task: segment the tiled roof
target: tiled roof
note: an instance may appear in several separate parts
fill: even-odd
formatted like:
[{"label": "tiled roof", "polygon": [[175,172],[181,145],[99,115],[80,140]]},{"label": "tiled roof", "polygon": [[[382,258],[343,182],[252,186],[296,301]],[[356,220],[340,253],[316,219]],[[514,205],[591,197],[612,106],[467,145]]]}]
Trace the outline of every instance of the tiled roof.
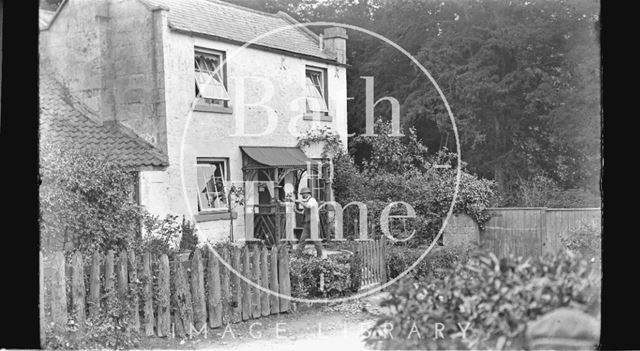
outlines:
[{"label": "tiled roof", "polygon": [[[299,23],[284,13],[273,14],[262,12],[215,0],[141,0],[153,8],[158,6],[168,8],[168,21],[170,27],[177,30],[208,35],[243,43],[247,43],[262,35],[282,27]],[[335,56],[323,51],[319,47],[319,38],[303,26],[288,28],[260,39],[255,44],[322,59],[335,60]]]},{"label": "tiled roof", "polygon": [[49,23],[55,14],[55,12],[53,11],[45,10],[43,9],[39,9],[39,29],[41,30],[47,27]]},{"label": "tiled roof", "polygon": [[94,152],[127,167],[168,167],[168,157],[139,137],[126,127],[116,122],[107,123],[103,124],[94,120],[74,106],[74,102],[65,89],[51,74],[41,70],[40,77],[40,140],[64,144],[76,149]]}]

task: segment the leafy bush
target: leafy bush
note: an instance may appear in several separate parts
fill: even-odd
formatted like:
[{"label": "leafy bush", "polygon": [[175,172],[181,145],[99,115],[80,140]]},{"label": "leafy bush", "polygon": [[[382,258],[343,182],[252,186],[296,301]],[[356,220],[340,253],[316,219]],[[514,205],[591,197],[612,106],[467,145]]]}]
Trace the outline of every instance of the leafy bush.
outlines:
[{"label": "leafy bush", "polygon": [[[390,308],[391,313],[379,319],[369,331],[372,337],[367,340],[369,346],[387,349],[522,349],[526,323],[558,307],[573,307],[594,315],[599,314],[600,296],[600,279],[592,274],[593,264],[570,252],[565,251],[555,256],[546,256],[534,261],[511,257],[500,260],[490,253],[475,253],[466,264],[460,263],[448,270],[443,279],[433,279],[417,281],[412,279],[402,279],[390,292],[390,296],[381,304]],[[443,338],[434,339],[436,323],[444,324]],[[391,338],[382,331],[392,325]],[[460,329],[465,327],[469,323],[465,339]]]},{"label": "leafy bush", "polygon": [[[339,154],[334,159],[334,192],[336,201],[344,205],[354,201],[360,201],[367,205],[369,220],[376,232],[380,232],[379,221],[381,212],[390,203],[396,201],[406,201],[416,210],[416,218],[405,223],[398,221],[390,221],[390,233],[400,240],[415,230],[417,234],[412,241],[415,245],[429,241],[436,235],[451,206],[457,175],[457,156],[443,149],[428,157],[425,148],[419,142],[414,132],[410,130],[407,136],[400,138],[384,136],[390,129],[388,123],[379,123],[380,137],[357,137],[357,143],[370,146],[371,152],[359,168],[349,154]],[[460,185],[453,213],[467,213],[482,227],[489,217],[485,210],[497,200],[496,182],[480,178],[466,171],[466,164],[461,164],[461,172]],[[359,215],[357,209],[350,207],[345,210],[343,221],[346,225],[345,238],[353,237],[356,232],[354,223]],[[404,208],[393,208],[390,214],[406,214]],[[448,165],[450,168],[436,168],[432,165]]]},{"label": "leafy bush", "polygon": [[601,228],[590,225],[584,224],[570,231],[565,235],[561,237],[561,242],[566,249],[579,254],[588,259],[591,259],[595,262],[601,262]]},{"label": "leafy bush", "polygon": [[545,175],[537,175],[527,179],[521,179],[515,183],[514,188],[509,194],[505,194],[501,206],[537,207],[566,208],[593,207],[599,207],[601,204],[601,197],[597,194],[587,191],[579,189],[563,189],[556,181]]},{"label": "leafy bush", "polygon": [[180,249],[187,251],[194,251],[198,244],[198,238],[196,234],[196,229],[195,225],[189,221],[183,216],[182,220],[181,229],[182,235],[180,241]]},{"label": "leafy bush", "polygon": [[146,211],[133,200],[132,192],[135,179],[135,172],[119,166],[113,162],[90,153],[67,148],[43,142],[40,149],[40,175],[41,183],[39,191],[40,203],[40,223],[42,247],[43,251],[79,249],[84,252],[90,252],[97,249],[103,251],[111,249],[117,250],[128,247],[139,234],[140,224]]},{"label": "leafy bush", "polygon": [[[466,262],[469,256],[469,248],[457,247],[452,248],[435,246],[431,252],[413,269],[410,275],[420,280],[427,279],[442,279],[449,269],[453,268],[456,264]],[[423,246],[414,248],[401,245],[389,245],[387,248],[387,261],[389,277],[391,279],[395,278],[408,269],[411,265],[417,261],[427,248],[427,246]]]},{"label": "leafy bush", "polygon": [[[344,296],[357,291],[360,286],[360,278],[359,259],[350,254],[331,255],[325,258],[319,258],[313,255],[303,253],[298,255],[294,252],[291,257],[290,264],[290,278],[292,290],[292,296],[303,298]],[[325,275],[323,280],[324,284],[321,288],[321,274]]]},{"label": "leafy bush", "polygon": [[139,240],[135,242],[135,248],[137,248],[137,252],[142,252],[147,250],[156,255],[166,254],[170,255],[177,252],[184,227],[184,218],[182,223],[178,220],[178,216],[172,215],[167,215],[162,219],[158,216],[147,214],[144,219],[143,224],[145,231],[145,235]]}]

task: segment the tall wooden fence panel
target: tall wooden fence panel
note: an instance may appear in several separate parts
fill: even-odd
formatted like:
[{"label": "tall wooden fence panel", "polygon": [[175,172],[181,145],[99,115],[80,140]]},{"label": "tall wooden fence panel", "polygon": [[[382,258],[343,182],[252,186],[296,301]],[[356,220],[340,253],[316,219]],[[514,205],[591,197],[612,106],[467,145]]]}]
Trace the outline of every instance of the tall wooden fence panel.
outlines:
[{"label": "tall wooden fence panel", "polygon": [[547,249],[552,252],[562,248],[561,238],[570,234],[571,232],[584,226],[601,228],[601,211],[598,207],[591,209],[546,209]]},{"label": "tall wooden fence panel", "polygon": [[480,233],[480,244],[500,257],[512,254],[525,257],[537,257],[547,253],[554,253],[562,247],[561,239],[572,231],[583,226],[594,226],[599,228],[601,224],[601,210],[597,208],[565,209],[531,208],[492,208],[487,210],[493,215]]}]

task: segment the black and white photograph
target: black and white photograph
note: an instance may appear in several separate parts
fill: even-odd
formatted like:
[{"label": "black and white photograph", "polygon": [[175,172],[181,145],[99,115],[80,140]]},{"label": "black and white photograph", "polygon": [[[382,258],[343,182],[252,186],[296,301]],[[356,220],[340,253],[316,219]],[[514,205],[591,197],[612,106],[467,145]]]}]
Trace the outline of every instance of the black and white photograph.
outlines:
[{"label": "black and white photograph", "polygon": [[324,350],[601,350],[603,192],[601,5],[598,0],[39,0],[37,56],[38,144],[37,226],[39,343],[46,350]]}]

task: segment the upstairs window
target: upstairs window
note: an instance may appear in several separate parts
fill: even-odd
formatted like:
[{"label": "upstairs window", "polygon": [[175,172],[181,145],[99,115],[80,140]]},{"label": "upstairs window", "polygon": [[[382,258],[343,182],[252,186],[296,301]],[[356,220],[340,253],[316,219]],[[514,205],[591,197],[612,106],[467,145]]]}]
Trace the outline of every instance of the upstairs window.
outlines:
[{"label": "upstairs window", "polygon": [[228,164],[226,159],[204,159],[198,158],[197,163],[198,206],[198,211],[203,212],[215,210],[225,210],[228,208],[227,203],[227,186]]},{"label": "upstairs window", "polygon": [[228,107],[230,99],[226,86],[226,82],[225,67],[221,65],[224,60],[224,53],[220,52],[196,52],[194,61],[195,69],[195,92],[201,103]]},{"label": "upstairs window", "polygon": [[315,114],[319,113],[326,116],[328,113],[327,86],[326,88],[326,70],[318,68],[307,67],[306,72],[306,112],[310,114]]}]

